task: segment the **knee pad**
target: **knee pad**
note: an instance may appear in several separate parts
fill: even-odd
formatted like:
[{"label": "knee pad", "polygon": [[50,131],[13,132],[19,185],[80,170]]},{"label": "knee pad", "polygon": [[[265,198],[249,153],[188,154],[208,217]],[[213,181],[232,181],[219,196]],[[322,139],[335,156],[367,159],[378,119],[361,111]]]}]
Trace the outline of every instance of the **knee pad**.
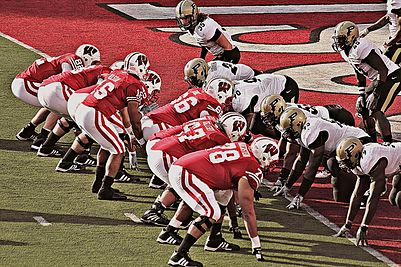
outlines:
[{"label": "knee pad", "polygon": [[90,148],[91,144],[92,143],[86,143],[82,141],[79,137],[78,135],[75,140],[85,149]]},{"label": "knee pad", "polygon": [[175,190],[171,187],[169,187],[168,190],[170,192],[178,199],[180,199],[180,197]]},{"label": "knee pad", "polygon": [[[194,223],[193,225],[200,231],[203,233],[205,233],[213,224],[208,217],[204,216],[200,216]],[[206,228],[205,230],[204,226],[205,224]],[[199,219],[201,220],[198,220]]]},{"label": "knee pad", "polygon": [[62,122],[61,120],[63,119],[59,119],[57,122],[58,126],[66,133],[68,133],[73,127],[74,126],[70,123],[71,122],[67,120],[63,120],[69,125],[67,126],[65,126]]}]

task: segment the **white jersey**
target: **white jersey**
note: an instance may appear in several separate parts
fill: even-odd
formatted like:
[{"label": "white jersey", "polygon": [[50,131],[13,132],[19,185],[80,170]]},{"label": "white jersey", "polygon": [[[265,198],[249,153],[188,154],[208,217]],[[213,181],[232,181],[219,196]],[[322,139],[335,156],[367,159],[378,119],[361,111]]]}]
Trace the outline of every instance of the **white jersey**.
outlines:
[{"label": "white jersey", "polygon": [[388,70],[388,75],[390,74],[400,67],[390,60],[387,56],[383,55],[382,51],[372,43],[366,38],[358,38],[350,50],[348,57],[343,50],[341,51],[341,55],[345,61],[354,67],[357,71],[365,76],[372,81],[377,79],[378,71],[372,67],[368,64],[361,61],[364,59],[370,54],[373,49],[378,56],[382,59]]},{"label": "white jersey", "polygon": [[223,34],[232,45],[234,47],[235,47],[231,38],[231,35],[220,26],[216,21],[209,17],[208,17],[203,21],[198,23],[195,28],[193,34],[190,33],[195,39],[199,45],[206,47],[209,52],[216,56],[221,55],[224,51],[223,47],[222,47],[214,41],[211,40],[215,34],[217,29]]},{"label": "white jersey", "polygon": [[259,112],[261,103],[265,97],[274,94],[280,95],[283,90],[285,89],[286,77],[282,75],[272,74],[262,74],[258,75],[251,79],[238,81],[235,86],[234,89],[232,105],[234,111],[241,113],[247,109],[250,106],[252,99],[256,99],[257,101],[252,112]]},{"label": "white jersey", "polygon": [[389,23],[388,25],[390,34],[390,38],[392,38],[396,35],[398,28],[398,22],[397,15],[391,12],[395,5],[397,5],[401,6],[401,0],[388,0],[387,3],[387,15],[389,19]]},{"label": "white jersey", "polygon": [[227,79],[231,81],[248,79],[254,77],[254,72],[252,68],[246,65],[242,64],[234,64],[229,62],[219,61],[212,61],[207,63],[209,68],[208,73],[206,79],[206,83],[213,79],[218,78],[223,78]]},{"label": "white jersey", "polygon": [[352,171],[357,175],[367,175],[371,172],[373,168],[381,158],[387,158],[387,165],[385,169],[385,176],[390,177],[400,172],[401,158],[401,143],[396,142],[389,145],[384,145],[376,143],[369,143],[363,146],[362,155],[359,165]]},{"label": "white jersey", "polygon": [[330,119],[329,112],[327,108],[323,106],[314,106],[306,104],[286,103],[287,104],[287,108],[285,109],[292,107],[296,107],[302,109],[306,117],[313,117],[313,116],[322,118],[326,119]]},{"label": "white jersey", "polygon": [[347,137],[355,137],[359,138],[364,137],[370,137],[366,132],[359,128],[345,125],[333,120],[328,120],[317,117],[307,117],[305,123],[301,132],[300,143],[304,148],[310,149],[310,145],[314,143],[322,130],[328,132],[328,138],[325,143],[325,154],[328,155],[335,151],[337,146],[341,140]]}]

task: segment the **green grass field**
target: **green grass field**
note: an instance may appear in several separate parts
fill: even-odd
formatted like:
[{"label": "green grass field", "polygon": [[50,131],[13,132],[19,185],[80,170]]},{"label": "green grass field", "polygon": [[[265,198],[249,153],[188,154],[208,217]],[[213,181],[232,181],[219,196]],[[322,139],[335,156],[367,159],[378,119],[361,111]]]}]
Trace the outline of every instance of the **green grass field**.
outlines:
[{"label": "green grass field", "polygon": [[[0,266],[166,266],[169,257],[174,250],[174,246],[157,244],[156,238],[162,228],[137,224],[123,215],[127,212],[134,212],[139,218],[152,203],[160,191],[147,188],[149,172],[137,173],[143,176],[144,184],[115,184],[115,187],[127,193],[130,201],[122,202],[100,201],[90,191],[91,183],[94,176],[93,170],[86,174],[61,174],[53,171],[59,159],[49,158],[39,158],[29,150],[29,142],[16,141],[15,133],[28,122],[37,110],[18,100],[11,94],[10,85],[16,74],[25,68],[39,56],[7,40],[0,38],[0,105],[1,109],[0,124],[0,246]],[[384,264],[347,240],[330,237],[335,233],[303,211],[287,211],[284,206],[288,204],[284,198],[274,199],[266,189],[262,188],[263,198],[256,204],[259,232],[267,262],[259,263],[250,253],[250,243],[249,239],[233,240],[226,221],[223,228],[226,239],[240,245],[242,249],[236,253],[218,253],[204,252],[203,247],[206,236],[197,242],[191,251],[191,257],[202,262],[207,266],[282,266],[384,266]],[[40,215],[53,225],[43,227],[32,218]],[[147,170],[143,158],[141,168]],[[241,221],[241,228],[245,237],[245,230]],[[61,141],[72,140],[71,136]],[[172,212],[168,211],[167,215],[171,218]]]}]

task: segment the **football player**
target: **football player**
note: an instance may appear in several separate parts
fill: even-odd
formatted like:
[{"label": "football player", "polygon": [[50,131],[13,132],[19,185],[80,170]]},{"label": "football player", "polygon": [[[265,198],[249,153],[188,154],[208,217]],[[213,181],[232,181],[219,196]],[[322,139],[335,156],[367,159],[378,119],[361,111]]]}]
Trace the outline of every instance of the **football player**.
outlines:
[{"label": "football player", "polygon": [[[295,107],[301,108],[306,117],[316,116],[325,119],[331,119],[350,126],[355,126],[355,121],[351,112],[339,105],[312,106],[306,104],[286,103],[283,97],[279,95],[271,95],[264,98],[261,104],[260,111],[256,113],[250,131],[255,134],[261,134],[278,139],[282,137],[278,130],[279,122],[281,114],[288,108]],[[280,172],[280,174],[275,184],[275,191],[283,185],[287,179],[294,162],[299,151],[299,145],[294,143],[288,143],[284,157],[283,166]]]},{"label": "football player", "polygon": [[[204,246],[205,250],[216,251],[223,238],[220,231],[223,212],[221,207],[226,205],[231,197],[233,189],[238,191],[239,203],[242,209],[242,214],[252,245],[252,254],[256,255],[257,260],[263,261],[261,245],[257,230],[257,224],[253,201],[254,197],[254,192],[259,186],[263,178],[262,169],[268,168],[278,160],[278,148],[276,143],[267,137],[261,137],[255,139],[250,146],[242,142],[230,143],[220,146],[187,154],[174,162],[169,171],[169,180],[174,190],[192,210],[196,211],[200,215],[189,228],[187,234],[176,251],[171,256],[168,263],[174,266],[203,266],[202,263],[192,260],[188,255],[188,251],[201,236],[211,227],[211,233]],[[237,246],[231,245],[232,250],[240,248]]]},{"label": "football player", "polygon": [[[401,70],[399,66],[393,62],[386,56],[372,43],[365,38],[360,38],[358,28],[355,23],[349,21],[345,21],[337,24],[333,37],[334,42],[332,46],[334,50],[340,53],[344,60],[350,64],[355,69],[358,82],[358,86],[360,86],[360,95],[357,101],[356,106],[357,112],[361,115],[365,125],[364,126],[371,137],[376,140],[375,123],[385,143],[386,142],[392,142],[391,126],[388,120],[384,114],[392,104],[396,96],[401,90]],[[366,77],[373,82],[366,88]]]},{"label": "football player", "polygon": [[194,2],[190,0],[181,0],[176,7],[176,17],[178,25],[183,31],[187,31],[196,41],[202,47],[200,58],[205,59],[208,51],[218,60],[234,63],[238,63],[240,59],[240,51],[234,44],[231,38],[231,35],[214,20],[206,14],[199,12],[198,8]]},{"label": "football player", "polygon": [[74,91],[96,84],[100,76],[104,74],[110,73],[111,69],[108,67],[100,65],[92,65],[94,66],[85,67],[77,70],[67,71],[57,75],[54,75],[42,82],[42,83],[38,91],[38,99],[42,106],[62,116],[57,123],[45,141],[40,147],[37,153],[38,156],[46,157],[47,156],[61,156],[61,152],[54,148],[56,142],[76,125],[69,117],[67,107],[67,101]]},{"label": "football player", "polygon": [[[280,129],[283,137],[291,142],[298,142],[301,147],[299,155],[294,163],[288,179],[284,186],[275,194],[275,196],[287,193],[293,185],[303,173],[307,165],[308,167],[304,174],[303,179],[297,194],[292,201],[287,207],[289,209],[298,209],[306,194],[312,185],[324,155],[328,156],[327,165],[335,180],[332,181],[333,185],[333,196],[336,201],[348,202],[352,193],[354,182],[356,178],[353,174],[347,173],[340,169],[334,157],[336,147],[343,138],[353,136],[360,138],[362,142],[366,143],[372,141],[367,133],[361,129],[343,124],[336,121],[315,117],[306,117],[304,112],[300,108],[292,107],[285,110],[280,117]],[[340,185],[345,183],[349,186]]]},{"label": "football player", "polygon": [[[114,190],[111,186],[120,167],[125,151],[124,141],[119,138],[119,133],[123,133],[128,134],[130,149],[133,150],[138,145],[144,145],[139,141],[143,139],[140,120],[142,116],[139,111],[139,106],[145,102],[148,96],[147,89],[141,80],[146,76],[149,65],[149,61],[145,55],[139,52],[135,52],[127,55],[124,61],[124,70],[114,70],[77,106],[73,116],[75,121],[81,129],[101,146],[97,159],[96,177],[92,187],[92,192],[98,192],[98,199],[119,200],[123,200],[128,197]],[[127,106],[127,112],[117,112],[124,109]],[[138,65],[138,62],[143,62],[144,64]],[[131,125],[125,124],[128,120]]]},{"label": "football player", "polygon": [[370,193],[367,203],[364,215],[356,236],[356,245],[367,246],[368,242],[367,235],[368,227],[372,220],[378,205],[381,194],[384,190],[386,182],[386,177],[393,177],[393,187],[389,195],[389,202],[393,205],[401,209],[401,178],[400,174],[401,150],[401,143],[396,142],[386,145],[376,143],[362,144],[358,138],[350,137],[342,140],[338,145],[336,151],[336,158],[342,168],[350,170],[357,175],[358,179],[353,193],[351,199],[345,223],[340,230],[335,236],[342,237],[348,235],[358,211],[361,200],[366,190],[370,188]]},{"label": "football player", "polygon": [[[145,212],[141,219],[144,222],[159,225],[168,225],[168,220],[162,215],[165,209],[177,200],[177,195],[170,185],[168,178],[168,171],[172,163],[177,159],[192,152],[209,148],[231,142],[243,141],[246,132],[247,126],[245,119],[241,114],[230,112],[223,115],[218,119],[212,116],[208,116],[190,121],[181,125],[156,133],[153,137],[147,144],[148,165],[152,171],[156,175],[169,185],[160,198],[153,205],[151,209]],[[161,232],[158,238],[158,242],[163,243],[177,244],[180,243],[179,236],[176,234],[182,222],[176,220],[171,222],[169,226]]]},{"label": "football player", "polygon": [[243,64],[235,64],[227,62],[219,61],[212,61],[208,63],[202,58],[194,58],[187,63],[184,68],[184,79],[189,85],[191,87],[195,86],[201,88],[211,80],[217,78],[224,78],[232,81],[237,80],[241,80],[253,78],[254,76],[262,73],[262,72],[255,70],[248,66]]},{"label": "football player", "polygon": [[67,71],[76,70],[82,67],[91,65],[100,62],[100,52],[94,45],[84,44],[77,48],[76,53],[69,53],[57,57],[47,58],[41,58],[37,60],[23,72],[17,75],[13,81],[11,86],[13,94],[19,99],[27,103],[41,108],[27,125],[17,133],[16,138],[19,140],[31,140],[35,139],[31,147],[31,148],[35,150],[39,149],[40,144],[44,142],[59,117],[57,114],[52,113],[46,122],[38,137],[35,131],[36,126],[45,121],[50,113],[48,109],[42,107],[37,97],[39,86],[43,81],[51,76]]},{"label": "football player", "polygon": [[384,53],[390,59],[398,65],[401,61],[400,52],[401,54],[401,42],[400,44],[401,38],[400,22],[401,10],[401,0],[387,0],[387,13],[376,22],[365,29],[361,32],[360,37],[363,38],[371,32],[381,28],[388,24],[390,35],[388,41],[384,42],[383,46],[386,49]]}]

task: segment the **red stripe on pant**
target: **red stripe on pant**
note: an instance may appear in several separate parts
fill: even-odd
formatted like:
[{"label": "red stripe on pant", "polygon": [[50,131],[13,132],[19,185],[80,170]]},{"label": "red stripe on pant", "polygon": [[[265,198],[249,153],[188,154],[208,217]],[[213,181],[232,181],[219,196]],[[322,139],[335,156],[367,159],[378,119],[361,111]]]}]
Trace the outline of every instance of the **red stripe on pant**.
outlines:
[{"label": "red stripe on pant", "polygon": [[[118,136],[116,136],[110,128],[105,125],[105,120],[104,116],[101,112],[97,111],[95,111],[95,126],[99,133],[114,147],[117,152],[118,153],[122,154],[124,150],[120,143],[117,141],[116,140],[120,140]],[[108,134],[109,134],[115,139],[114,141],[112,140]],[[105,133],[102,128],[102,125],[106,130],[107,132]]]},{"label": "red stripe on pant", "polygon": [[[112,117],[109,118],[109,121],[115,125],[123,130],[125,129],[125,128],[122,123],[122,119],[120,115],[117,113],[116,113],[112,115],[113,117],[113,115],[117,117],[117,119],[116,119]],[[119,120],[119,121],[117,120],[118,118]]]},{"label": "red stripe on pant", "polygon": [[[213,217],[214,213],[214,210],[203,191],[201,190],[193,183],[192,178],[193,175],[187,171],[183,169],[182,176],[182,184],[184,189],[193,199],[197,201],[197,202],[203,209],[208,217]],[[189,189],[189,187],[192,187],[196,192],[200,194],[207,206],[207,208],[200,200],[200,199],[195,196]],[[185,183],[185,173],[189,174],[188,175],[188,181],[189,185],[188,187]],[[211,212],[210,213],[210,214],[207,213]]]},{"label": "red stripe on pant", "polygon": [[24,78],[24,83],[26,91],[30,94],[36,97],[37,97],[37,90],[36,92],[31,90],[29,86],[30,84],[34,89],[38,90],[38,87],[34,85],[34,83],[25,79]]},{"label": "red stripe on pant", "polygon": [[70,96],[74,93],[74,90],[69,87],[63,83],[61,83],[62,87],[62,92],[65,100],[68,101]]}]

